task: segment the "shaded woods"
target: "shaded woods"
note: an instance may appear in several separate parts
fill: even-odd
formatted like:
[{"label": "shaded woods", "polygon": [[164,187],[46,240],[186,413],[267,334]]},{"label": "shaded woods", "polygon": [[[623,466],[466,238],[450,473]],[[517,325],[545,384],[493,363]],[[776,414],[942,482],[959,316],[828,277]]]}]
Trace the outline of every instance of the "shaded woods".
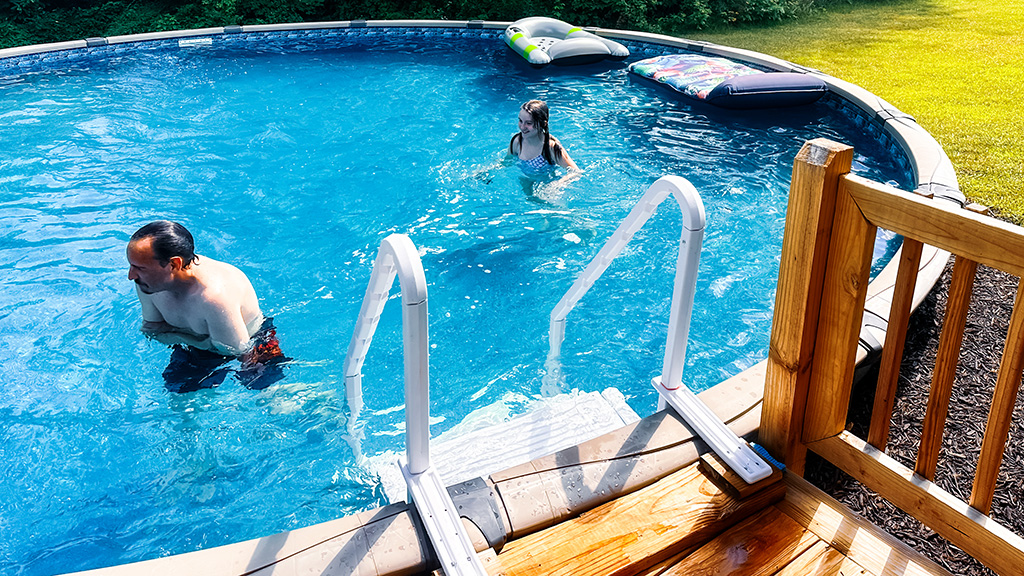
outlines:
[{"label": "shaded woods", "polygon": [[668,33],[745,23],[779,21],[806,10],[815,0],[563,0],[554,2],[533,0],[292,0],[287,2],[265,0],[0,0],[0,48],[22,45],[170,30],[237,25],[364,19],[388,19],[511,20],[534,15],[547,15],[581,25]]}]

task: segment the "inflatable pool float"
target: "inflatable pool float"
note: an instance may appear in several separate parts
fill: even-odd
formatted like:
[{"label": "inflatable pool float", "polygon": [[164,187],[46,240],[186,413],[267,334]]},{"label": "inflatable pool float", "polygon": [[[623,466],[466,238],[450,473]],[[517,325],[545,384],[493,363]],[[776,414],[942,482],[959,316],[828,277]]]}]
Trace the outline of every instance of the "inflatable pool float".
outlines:
[{"label": "inflatable pool float", "polygon": [[666,85],[691,98],[725,108],[742,109],[785,107],[813,103],[827,93],[827,87],[823,80],[807,74],[782,72],[765,72],[724,58],[695,54],[662,55],[629,64],[628,71]]},{"label": "inflatable pool float", "polygon": [[507,45],[523,57],[532,65],[538,67],[553,63],[557,65],[583,64],[596,62],[606,59],[623,59],[629,56],[629,51],[625,46],[559,20],[545,17],[531,17],[517,20],[505,29],[504,38]]}]

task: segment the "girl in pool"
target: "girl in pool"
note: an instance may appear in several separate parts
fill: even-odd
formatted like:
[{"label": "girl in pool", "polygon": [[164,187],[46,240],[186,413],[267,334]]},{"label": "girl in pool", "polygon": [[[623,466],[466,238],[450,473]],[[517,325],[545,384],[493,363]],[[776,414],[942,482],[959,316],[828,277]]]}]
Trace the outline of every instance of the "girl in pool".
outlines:
[{"label": "girl in pool", "polygon": [[512,136],[509,145],[509,153],[518,157],[520,167],[527,176],[535,176],[548,172],[555,164],[577,173],[579,168],[556,138],[550,135],[548,124],[549,112],[545,102],[538,100],[530,100],[522,105],[519,112],[518,126],[519,131]]}]

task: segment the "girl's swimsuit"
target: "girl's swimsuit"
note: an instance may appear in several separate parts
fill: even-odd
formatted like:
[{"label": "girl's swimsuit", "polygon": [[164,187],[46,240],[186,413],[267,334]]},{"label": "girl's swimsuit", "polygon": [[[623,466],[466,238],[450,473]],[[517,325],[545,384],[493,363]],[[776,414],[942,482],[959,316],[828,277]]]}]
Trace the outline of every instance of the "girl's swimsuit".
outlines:
[{"label": "girl's swimsuit", "polygon": [[553,165],[549,164],[542,153],[532,159],[528,160],[519,159],[519,166],[523,173],[528,176],[536,176],[547,172],[552,169]]}]

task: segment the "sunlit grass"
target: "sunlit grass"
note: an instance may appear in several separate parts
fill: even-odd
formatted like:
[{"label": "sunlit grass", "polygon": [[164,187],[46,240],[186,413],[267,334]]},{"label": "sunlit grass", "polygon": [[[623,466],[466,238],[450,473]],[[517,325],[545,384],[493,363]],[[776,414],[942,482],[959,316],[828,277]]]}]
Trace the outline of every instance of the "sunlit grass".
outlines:
[{"label": "sunlit grass", "polygon": [[962,190],[971,200],[991,207],[1005,217],[1024,223],[1024,23],[1024,4],[1018,0],[908,0],[885,2],[858,2],[784,24],[735,30],[688,34],[692,38],[763,52],[815,69],[862,86],[912,116],[937,139],[953,162]]}]

